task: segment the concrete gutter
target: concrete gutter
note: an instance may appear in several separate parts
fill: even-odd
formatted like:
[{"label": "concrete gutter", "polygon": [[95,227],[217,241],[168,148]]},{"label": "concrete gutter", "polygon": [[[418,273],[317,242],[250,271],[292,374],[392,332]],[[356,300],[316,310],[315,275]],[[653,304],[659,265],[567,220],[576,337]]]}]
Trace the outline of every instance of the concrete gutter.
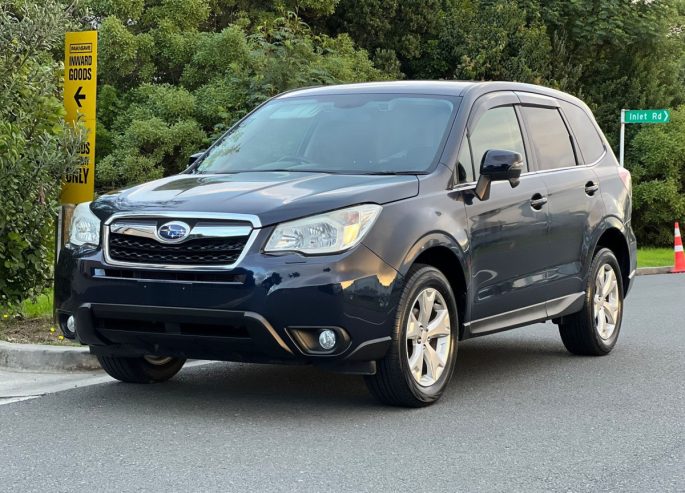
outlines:
[{"label": "concrete gutter", "polygon": [[636,274],[637,275],[646,275],[663,274],[667,274],[672,273],[673,266],[667,266],[663,267],[652,267],[638,268]]},{"label": "concrete gutter", "polygon": [[88,348],[27,344],[19,344],[0,341],[0,368],[5,368],[26,371],[55,372],[88,371],[101,369],[95,356],[91,355]]}]

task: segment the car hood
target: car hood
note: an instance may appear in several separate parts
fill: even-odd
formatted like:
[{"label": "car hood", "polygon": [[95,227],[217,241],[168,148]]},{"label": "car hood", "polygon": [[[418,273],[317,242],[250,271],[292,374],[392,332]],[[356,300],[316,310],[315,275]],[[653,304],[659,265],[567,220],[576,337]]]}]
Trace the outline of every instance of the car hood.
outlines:
[{"label": "car hood", "polygon": [[161,179],[99,197],[90,207],[103,221],[116,212],[144,212],[163,211],[228,213],[257,215],[264,226],[361,203],[375,203],[382,204],[418,195],[419,179],[413,175],[348,175],[302,172],[249,172],[242,173],[215,175],[201,175],[183,174]]}]

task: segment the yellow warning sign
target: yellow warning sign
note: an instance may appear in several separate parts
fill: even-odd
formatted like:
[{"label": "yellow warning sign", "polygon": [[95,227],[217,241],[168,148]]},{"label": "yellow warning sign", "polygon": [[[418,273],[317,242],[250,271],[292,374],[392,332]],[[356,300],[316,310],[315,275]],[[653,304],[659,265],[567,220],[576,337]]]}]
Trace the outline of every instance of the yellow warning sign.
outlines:
[{"label": "yellow warning sign", "polygon": [[75,204],[92,200],[94,191],[94,171],[96,116],[97,60],[97,31],[66,32],[65,44],[64,106],[66,111],[66,121],[72,123],[78,121],[82,121],[88,131],[87,139],[81,147],[80,152],[83,159],[81,164],[73,174],[66,176],[62,187],[61,202]]}]

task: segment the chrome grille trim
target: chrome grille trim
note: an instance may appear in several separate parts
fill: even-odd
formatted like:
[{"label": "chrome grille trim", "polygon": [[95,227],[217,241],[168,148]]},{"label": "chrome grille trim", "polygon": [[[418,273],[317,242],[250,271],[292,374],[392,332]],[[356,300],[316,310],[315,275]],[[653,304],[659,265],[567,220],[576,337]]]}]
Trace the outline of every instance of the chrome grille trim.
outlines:
[{"label": "chrome grille trim", "polygon": [[[181,270],[212,271],[233,269],[239,265],[254,243],[261,227],[261,223],[258,217],[253,215],[221,213],[149,211],[142,213],[129,212],[115,213],[104,222],[103,233],[103,250],[104,260],[107,265],[150,270]],[[231,264],[204,264],[200,265],[176,264],[163,264],[130,262],[112,259],[109,252],[110,240],[109,236],[110,232],[153,239],[158,240],[156,223],[145,223],[145,219],[154,220],[169,219],[219,220],[248,222],[253,226],[229,226],[211,227],[205,223],[199,223],[191,230],[191,234],[188,239],[209,238],[215,237],[220,238],[240,237],[249,236],[242,251],[236,261]]]},{"label": "chrome grille trim", "polygon": [[[188,236],[175,244],[181,244],[192,239],[203,238],[222,238],[241,237],[248,236],[254,228],[247,226],[223,226],[217,227],[209,225],[205,223],[200,223],[192,228]],[[109,227],[110,233],[122,234],[132,236],[137,236],[156,240],[166,244],[166,242],[160,239],[157,233],[157,228],[156,221],[153,223],[146,223],[140,222],[115,220]]]}]

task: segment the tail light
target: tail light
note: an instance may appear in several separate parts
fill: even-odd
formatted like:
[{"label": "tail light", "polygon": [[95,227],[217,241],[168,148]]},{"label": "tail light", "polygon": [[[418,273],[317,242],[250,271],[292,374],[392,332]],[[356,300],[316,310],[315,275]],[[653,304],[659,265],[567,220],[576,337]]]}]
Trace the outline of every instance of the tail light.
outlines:
[{"label": "tail light", "polygon": [[628,191],[631,191],[632,185],[632,181],[630,172],[625,168],[621,167],[618,168],[618,173],[625,186]]}]

